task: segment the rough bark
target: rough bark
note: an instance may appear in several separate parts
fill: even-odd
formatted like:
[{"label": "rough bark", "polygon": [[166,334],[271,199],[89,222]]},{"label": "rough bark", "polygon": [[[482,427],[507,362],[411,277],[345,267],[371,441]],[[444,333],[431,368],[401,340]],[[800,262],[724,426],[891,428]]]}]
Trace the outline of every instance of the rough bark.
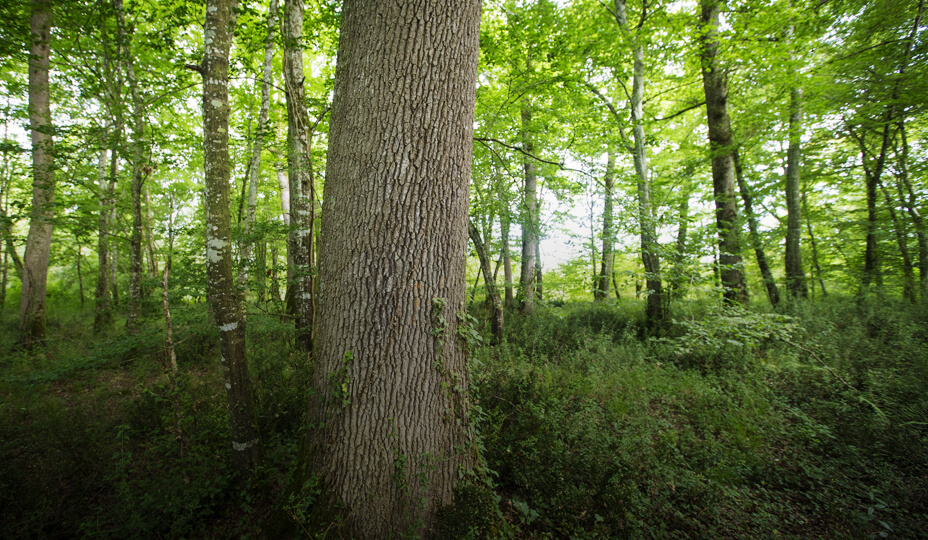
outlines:
[{"label": "rough bark", "polygon": [[[272,73],[277,11],[277,0],[271,0],[267,20],[267,35],[265,41],[264,57],[262,75],[263,79],[260,108],[258,118],[258,124],[252,148],[252,152],[248,168],[249,174],[248,179],[246,215],[243,228],[243,239],[240,251],[241,257],[237,279],[237,285],[242,294],[243,306],[247,295],[247,285],[250,261],[252,254],[254,242],[250,237],[256,217],[257,199],[257,184],[259,178],[265,137],[269,127],[268,122],[270,106],[270,94],[272,79]],[[263,287],[259,287],[259,303],[263,301]],[[263,276],[258,276],[259,280],[263,283]]]},{"label": "rough bark", "polygon": [[[520,276],[520,291],[521,311],[526,314],[533,314],[536,295],[536,247],[538,232],[537,190],[537,176],[535,163],[526,155],[523,164],[524,176],[523,183],[521,213],[522,249]],[[521,101],[521,113],[523,148],[527,154],[531,154],[535,151],[531,132],[532,113],[530,102],[526,98]]]},{"label": "rough bark", "polygon": [[487,297],[492,308],[491,323],[491,328],[494,344],[498,344],[502,340],[504,325],[504,315],[503,306],[491,267],[491,262],[482,235],[473,221],[468,220],[468,233],[470,238],[474,245],[480,263],[481,271],[483,277],[486,285]]},{"label": "rough bark", "polygon": [[33,188],[29,230],[23,260],[22,288],[20,310],[19,343],[28,348],[44,343],[46,336],[46,288],[54,212],[55,183],[53,129],[50,107],[49,68],[52,9],[52,0],[32,0],[30,25],[32,42],[28,64],[29,70],[29,111],[33,168]]},{"label": "rough bark", "polygon": [[304,351],[309,352],[312,346],[315,304],[314,291],[314,208],[315,192],[311,159],[311,129],[306,103],[303,68],[303,32],[304,6],[302,0],[286,0],[283,29],[284,47],[284,76],[286,88],[288,127],[288,176],[290,184],[290,209],[292,226],[293,261],[296,285],[294,299],[297,317],[296,321],[297,339]]},{"label": "rough bark", "polygon": [[229,136],[228,66],[233,22],[229,0],[208,0],[204,29],[205,43],[203,63],[200,69],[203,76],[203,100],[204,132],[206,232],[207,293],[220,336],[220,351],[230,417],[233,456],[240,473],[249,474],[259,462],[260,443],[256,427],[245,349],[245,333],[232,268],[231,237],[231,217],[229,187],[230,175],[228,140]]},{"label": "rough bark", "polygon": [[319,313],[314,352],[315,363],[310,407],[309,462],[332,506],[342,508],[346,536],[361,538],[428,535],[437,509],[450,502],[460,472],[472,466],[465,353],[457,336],[464,305],[468,194],[471,162],[480,8],[478,0],[436,0],[377,3],[347,0],[343,7],[334,91],[321,236]]},{"label": "rough bark", "polygon": [[767,260],[762,240],[760,236],[758,223],[753,206],[753,194],[744,177],[742,165],[740,158],[740,153],[736,151],[733,157],[738,185],[749,227],[749,237],[754,250],[758,266],[761,273],[768,299],[774,308],[779,304],[779,291]]},{"label": "rough bark", "polygon": [[787,152],[787,160],[785,180],[785,189],[787,213],[787,226],[785,252],[785,276],[787,292],[794,298],[808,298],[808,290],[803,269],[800,246],[802,222],[800,192],[800,171],[802,116],[802,89],[798,87],[792,87],[790,94],[789,117],[789,144]]},{"label": "rough bark", "polygon": [[712,162],[713,190],[716,207],[716,220],[719,238],[719,271],[724,298],[729,302],[747,304],[748,296],[741,253],[740,236],[740,227],[734,190],[735,182],[732,136],[727,104],[728,94],[726,76],[718,57],[719,41],[718,33],[720,0],[700,0],[701,67],[707,112],[709,145]]},{"label": "rough bark", "polygon": [[604,196],[604,203],[602,237],[601,268],[594,289],[594,301],[601,301],[609,299],[610,294],[610,287],[612,280],[614,258],[613,254],[615,237],[614,216],[615,153],[611,148],[608,152],[606,170],[603,178],[605,191]]}]

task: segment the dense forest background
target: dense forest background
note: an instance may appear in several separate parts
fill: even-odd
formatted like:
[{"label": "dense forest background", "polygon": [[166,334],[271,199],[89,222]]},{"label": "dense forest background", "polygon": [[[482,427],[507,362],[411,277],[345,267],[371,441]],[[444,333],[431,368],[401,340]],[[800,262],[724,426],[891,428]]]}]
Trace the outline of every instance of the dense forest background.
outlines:
[{"label": "dense forest background", "polygon": [[[466,308],[455,333],[468,352],[470,415],[478,457],[430,528],[445,537],[594,538],[923,537],[928,529],[928,245],[923,215],[928,187],[928,58],[924,0],[612,1],[487,0],[481,18],[468,225]],[[207,93],[214,73],[203,57],[213,37],[204,1],[36,0],[0,5],[0,114],[3,118],[0,170],[0,531],[4,537],[259,537],[281,520],[299,524],[304,535],[325,537],[341,529],[307,517],[320,493],[293,487],[311,392],[318,246],[326,214],[326,170],[342,4],[324,1],[242,1],[235,7],[228,75],[228,177],[213,185]],[[241,323],[244,372],[219,367],[230,310]],[[217,241],[229,245],[229,273],[213,273]],[[225,226],[209,195],[227,190]],[[240,449],[260,435],[261,451],[244,457]]]}]

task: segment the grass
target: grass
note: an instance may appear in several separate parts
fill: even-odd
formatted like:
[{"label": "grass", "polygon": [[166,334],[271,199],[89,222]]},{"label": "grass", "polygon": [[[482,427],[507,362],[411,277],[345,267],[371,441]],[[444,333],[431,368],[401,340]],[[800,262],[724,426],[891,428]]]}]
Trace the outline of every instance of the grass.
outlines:
[{"label": "grass", "polygon": [[[761,538],[920,538],[928,529],[928,323],[920,309],[875,298],[793,306],[788,314],[724,309],[710,304],[686,304],[676,311],[676,323],[663,338],[641,338],[641,313],[633,304],[578,304],[540,309],[531,319],[511,316],[503,344],[479,348],[472,356],[472,396],[483,461],[475,481],[458,487],[455,506],[445,510],[441,529],[448,538]],[[11,313],[0,319],[0,537],[48,537],[257,537],[293,467],[305,410],[309,365],[294,350],[290,324],[260,313],[248,316],[248,343],[259,425],[266,448],[266,462],[251,483],[232,472],[225,405],[214,330],[202,305],[174,312],[182,379],[175,393],[161,374],[161,330],[154,319],[134,338],[115,332],[104,341],[92,338],[86,313],[70,313],[49,322],[52,339],[46,350],[31,354],[11,351],[16,322]]]}]

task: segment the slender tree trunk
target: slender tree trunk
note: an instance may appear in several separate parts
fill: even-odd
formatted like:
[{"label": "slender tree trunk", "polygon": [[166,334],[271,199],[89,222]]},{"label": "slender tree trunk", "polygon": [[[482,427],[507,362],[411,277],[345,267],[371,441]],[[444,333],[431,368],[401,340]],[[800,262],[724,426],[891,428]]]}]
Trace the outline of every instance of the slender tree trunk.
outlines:
[{"label": "slender tree trunk", "polygon": [[114,0],[117,17],[118,31],[121,54],[121,61],[129,88],[133,107],[131,167],[132,171],[131,192],[132,224],[130,243],[129,297],[126,328],[132,333],[138,330],[141,314],[141,300],[142,296],[141,283],[143,262],[142,257],[143,226],[142,211],[142,193],[145,173],[142,166],[144,146],[145,113],[143,100],[140,94],[133,64],[134,60],[131,50],[131,37],[127,32],[122,0]]},{"label": "slender tree trunk", "polygon": [[614,194],[615,172],[615,152],[610,148],[608,152],[606,170],[604,176],[604,189],[605,187],[602,238],[601,269],[594,288],[594,301],[602,301],[608,299],[610,295],[610,286],[612,279],[614,258],[613,254],[615,237],[614,220]]},{"label": "slender tree trunk", "polygon": [[10,221],[8,217],[8,208],[10,180],[12,176],[12,172],[8,161],[9,157],[5,154],[5,168],[7,172],[3,177],[0,187],[0,235],[2,235],[4,257],[12,260],[14,264],[14,270],[21,283],[23,277],[23,263],[19,256],[13,241],[13,234],[10,227]]},{"label": "slender tree trunk", "polygon": [[817,243],[814,235],[808,210],[807,199],[805,191],[801,193],[802,198],[803,212],[805,216],[808,234],[809,234],[810,245],[812,252],[813,265],[819,282],[823,297],[827,296],[827,290],[824,283],[822,270],[819,261],[817,249]]},{"label": "slender tree trunk", "polygon": [[507,207],[501,215],[501,245],[505,283],[504,287],[505,293],[505,307],[509,310],[515,309],[515,300],[513,288],[513,276],[510,245],[510,221],[509,208]]},{"label": "slender tree trunk", "polygon": [[[536,248],[538,229],[537,200],[537,181],[535,164],[527,155],[523,161],[524,175],[521,218],[522,226],[522,254],[520,276],[520,291],[521,309],[524,314],[531,314],[534,310],[534,303],[536,296]],[[534,147],[531,130],[532,115],[531,106],[527,98],[521,101],[521,113],[523,148],[529,154],[534,153]]]},{"label": "slender tree trunk", "polygon": [[160,277],[161,272],[159,271],[156,247],[152,226],[154,219],[150,196],[149,184],[144,184],[143,189],[144,206],[146,215],[143,224],[143,233],[147,250],[148,268],[148,278],[154,280]]},{"label": "slender tree trunk", "polygon": [[534,268],[535,278],[535,297],[537,301],[541,302],[543,299],[544,286],[543,288],[543,272],[540,249],[540,234],[536,233],[534,242],[535,264]]},{"label": "slender tree trunk", "polygon": [[468,221],[468,233],[470,238],[473,243],[480,262],[481,272],[487,287],[487,295],[492,307],[491,329],[493,336],[493,343],[496,344],[500,343],[502,339],[504,326],[504,310],[491,268],[491,264],[487,250],[479,230],[472,221]]},{"label": "slender tree trunk", "polygon": [[[794,83],[790,91],[789,116],[789,141],[785,179],[785,190],[787,213],[787,227],[785,247],[785,276],[787,293],[793,298],[808,298],[808,289],[805,279],[800,247],[802,222],[800,192],[800,174],[803,89]],[[794,30],[792,24],[787,30],[786,39],[791,41]],[[795,55],[790,54],[791,64],[795,63]],[[791,67],[791,72],[796,69]]]},{"label": "slender tree trunk", "polygon": [[779,291],[767,260],[762,240],[759,233],[759,228],[753,206],[753,197],[752,192],[743,175],[743,170],[739,152],[736,150],[733,156],[737,180],[749,227],[749,237],[754,249],[758,265],[766,290],[768,299],[774,308],[779,304]]},{"label": "slender tree trunk", "polygon": [[220,332],[220,351],[230,416],[233,455],[239,472],[248,475],[258,465],[260,458],[260,442],[256,428],[245,347],[245,333],[232,268],[231,237],[231,218],[229,190],[230,171],[228,141],[229,133],[228,66],[233,24],[229,0],[207,0],[205,31],[206,40],[203,65],[199,67],[203,76],[205,187],[207,254],[207,293],[215,320]]},{"label": "slender tree trunk", "polygon": [[76,263],[77,272],[79,284],[79,296],[81,307],[83,308],[85,304],[85,298],[83,285],[82,272],[81,262],[82,254],[82,247],[78,239],[76,239],[77,252]]},{"label": "slender tree trunk", "polygon": [[917,200],[908,173],[908,159],[909,147],[904,122],[900,120],[898,128],[902,144],[902,148],[896,151],[899,164],[899,171],[898,178],[899,182],[900,199],[904,204],[916,230],[918,248],[921,297],[923,301],[928,300],[928,240],[923,219],[917,207]]},{"label": "slender tree trunk", "polygon": [[304,9],[303,0],[286,0],[284,19],[284,76],[286,87],[288,126],[288,165],[290,188],[290,207],[293,226],[291,234],[294,248],[293,259],[296,284],[295,296],[297,340],[307,354],[312,348],[314,309],[314,245],[314,207],[315,193],[311,157],[311,133],[303,83],[304,77],[302,58],[303,54],[303,19]]},{"label": "slender tree trunk", "polygon": [[279,305],[281,301],[281,291],[277,271],[278,262],[277,259],[277,249],[276,245],[272,245],[271,248],[270,275],[270,297],[272,298],[275,305]]},{"label": "slender tree trunk", "polygon": [[113,319],[109,274],[109,267],[110,219],[112,199],[112,193],[109,189],[110,183],[107,177],[107,153],[106,149],[101,149],[98,158],[98,191],[99,195],[98,234],[97,244],[98,264],[97,281],[95,291],[94,328],[94,334],[99,335],[112,327]]},{"label": "slender tree trunk", "polygon": [[716,221],[719,234],[719,271],[724,297],[728,302],[746,304],[748,296],[741,253],[740,227],[734,190],[735,180],[733,154],[735,149],[732,142],[731,128],[727,105],[727,87],[726,76],[718,60],[719,39],[718,34],[720,0],[701,0],[701,59],[703,83],[706,100],[710,149],[712,161],[713,189],[716,206]]},{"label": "slender tree trunk", "polygon": [[893,226],[898,247],[903,264],[903,299],[914,303],[917,299],[913,265],[908,251],[907,238],[904,221],[896,212],[895,202],[886,186],[880,181],[879,187],[883,193]]},{"label": "slender tree trunk", "polygon": [[20,310],[19,343],[28,348],[43,344],[46,337],[46,288],[54,212],[55,186],[53,128],[50,107],[49,66],[52,0],[31,0],[31,43],[29,61],[29,110],[33,166],[33,190],[30,223],[23,263],[22,286]]},{"label": "slender tree trunk", "polygon": [[[634,145],[632,149],[637,179],[638,211],[640,234],[641,257],[645,275],[647,291],[646,314],[649,328],[654,329],[663,325],[663,296],[657,236],[650,201],[650,181],[644,128],[643,107],[643,95],[645,80],[644,50],[636,35],[641,29],[645,19],[644,12],[634,33],[629,25],[626,10],[626,0],[615,0],[615,16],[622,32],[631,43],[633,60],[633,81],[630,102]],[[646,2],[642,9],[647,10]]]},{"label": "slender tree trunk", "polygon": [[[258,124],[252,149],[251,159],[248,168],[247,210],[243,232],[243,240],[240,251],[241,255],[241,262],[237,278],[237,286],[242,293],[243,305],[247,296],[247,285],[250,261],[254,242],[250,236],[256,219],[257,197],[257,184],[259,178],[265,137],[269,127],[270,93],[272,82],[272,73],[277,12],[277,0],[271,0],[267,20],[267,35],[265,41],[264,59],[262,75],[263,79],[261,101],[258,118]],[[263,303],[264,292],[263,286],[258,286],[258,303]],[[261,273],[264,265],[259,263],[257,279],[263,285],[263,277]]]},{"label": "slender tree trunk", "polygon": [[[675,244],[674,267],[670,284],[670,295],[672,299],[677,300],[681,299],[685,296],[686,270],[687,242],[689,219],[689,198],[688,194],[684,194],[680,204],[677,235]],[[687,169],[687,176],[692,175],[692,169]]]},{"label": "slender tree trunk", "polygon": [[119,301],[118,274],[118,246],[114,243],[112,246],[112,262],[111,267],[112,277],[111,281],[112,287],[113,307],[119,306],[120,300]]},{"label": "slender tree trunk", "polygon": [[477,0],[433,0],[384,3],[346,0],[342,14],[329,143],[320,261],[320,300],[310,412],[309,457],[330,508],[343,508],[344,535],[357,538],[426,537],[432,529],[436,510],[452,501],[452,490],[462,473],[472,467],[472,443],[468,419],[466,354],[458,338],[464,306],[468,193],[477,66],[480,4]]}]

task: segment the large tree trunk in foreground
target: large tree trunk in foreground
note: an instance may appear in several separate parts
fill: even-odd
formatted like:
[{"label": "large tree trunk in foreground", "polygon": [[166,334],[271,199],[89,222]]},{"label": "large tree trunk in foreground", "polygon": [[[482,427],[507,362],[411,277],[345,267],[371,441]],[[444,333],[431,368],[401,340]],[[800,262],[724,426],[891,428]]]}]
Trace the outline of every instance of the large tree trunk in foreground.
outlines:
[{"label": "large tree trunk in foreground", "polygon": [[708,121],[708,134],[712,164],[713,190],[716,207],[716,220],[719,237],[719,271],[724,297],[728,302],[747,304],[748,293],[744,275],[740,241],[740,227],[734,190],[735,178],[733,155],[734,150],[727,104],[727,87],[726,76],[718,59],[719,40],[718,36],[720,0],[701,0],[700,21],[701,27],[701,62]]},{"label": "large tree trunk in foreground", "polygon": [[34,0],[32,4],[31,25],[31,44],[29,60],[29,109],[33,165],[33,189],[30,222],[23,262],[22,287],[20,309],[19,343],[26,347],[42,344],[46,337],[46,291],[54,209],[55,176],[53,167],[54,153],[50,105],[49,74],[50,34],[52,13],[50,0]]},{"label": "large tree trunk in foreground", "polygon": [[207,293],[220,334],[220,351],[228,403],[234,460],[240,472],[247,475],[259,463],[260,447],[255,422],[245,349],[245,330],[232,269],[231,238],[231,215],[229,191],[230,174],[228,140],[229,136],[228,63],[232,32],[229,0],[209,0],[207,4],[205,29],[206,43],[202,69],[203,89],[206,226],[207,248]]},{"label": "large tree trunk in foreground", "polygon": [[361,538],[428,535],[438,508],[449,503],[461,471],[471,467],[465,353],[457,337],[464,306],[468,192],[471,164],[480,7],[479,0],[435,0],[382,3],[347,0],[343,8],[329,143],[320,261],[320,291],[308,441],[310,465],[332,507],[341,508],[347,536]]}]

